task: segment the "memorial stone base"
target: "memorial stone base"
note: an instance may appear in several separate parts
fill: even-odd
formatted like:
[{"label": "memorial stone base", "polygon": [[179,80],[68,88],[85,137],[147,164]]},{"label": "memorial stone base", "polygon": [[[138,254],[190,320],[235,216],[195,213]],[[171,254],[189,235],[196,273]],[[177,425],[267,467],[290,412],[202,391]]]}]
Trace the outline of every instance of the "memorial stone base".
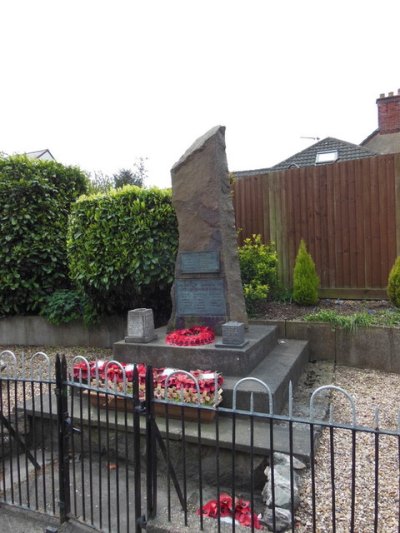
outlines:
[{"label": "memorial stone base", "polygon": [[171,367],[189,371],[196,369],[219,371],[227,375],[246,376],[262,361],[277,342],[277,331],[274,326],[256,325],[250,325],[245,335],[247,344],[243,347],[223,346],[221,337],[216,337],[215,343],[201,346],[191,347],[172,346],[165,343],[165,339],[167,331],[165,327],[156,330],[157,338],[149,343],[130,343],[123,340],[113,344],[113,356],[117,361],[149,364],[155,367]]}]

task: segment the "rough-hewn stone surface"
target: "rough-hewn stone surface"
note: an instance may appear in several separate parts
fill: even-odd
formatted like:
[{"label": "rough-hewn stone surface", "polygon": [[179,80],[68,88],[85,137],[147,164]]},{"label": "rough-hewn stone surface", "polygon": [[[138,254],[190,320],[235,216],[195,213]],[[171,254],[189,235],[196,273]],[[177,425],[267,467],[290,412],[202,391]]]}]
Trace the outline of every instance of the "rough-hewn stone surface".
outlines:
[{"label": "rough-hewn stone surface", "polygon": [[[270,508],[275,507],[275,525],[276,531],[283,531],[292,526],[292,518],[290,510],[292,506],[292,491],[293,493],[293,506],[295,510],[299,503],[298,472],[305,469],[306,465],[301,461],[293,456],[291,464],[289,455],[277,452],[273,454],[274,464],[274,491],[272,488],[272,477],[271,466],[267,467],[264,472],[267,478],[267,482],[264,487],[262,493],[262,497],[266,504],[266,508],[263,517],[263,521],[272,529],[274,518],[274,511]],[[290,474],[293,467],[293,475]]]},{"label": "rough-hewn stone surface", "polygon": [[[172,291],[173,309],[169,328],[189,327],[195,324],[215,326],[218,330],[224,322],[233,320],[247,324],[247,320],[237,250],[236,232],[225,146],[225,127],[217,126],[209,131],[195,142],[171,169],[173,196],[173,203],[177,215],[179,230],[179,247],[176,271],[176,279],[223,279],[226,311],[224,316],[201,315],[191,316],[181,316],[177,315],[176,296],[176,283]],[[179,254],[185,252],[203,252],[206,251],[218,252],[220,260],[220,273],[183,274],[179,266]]]},{"label": "rough-hewn stone surface", "polygon": [[271,509],[267,507],[263,516],[263,522],[266,524],[270,531],[274,531],[279,532],[287,530],[291,527],[292,523],[292,518],[291,513],[289,510],[277,507],[275,508],[275,512]]}]

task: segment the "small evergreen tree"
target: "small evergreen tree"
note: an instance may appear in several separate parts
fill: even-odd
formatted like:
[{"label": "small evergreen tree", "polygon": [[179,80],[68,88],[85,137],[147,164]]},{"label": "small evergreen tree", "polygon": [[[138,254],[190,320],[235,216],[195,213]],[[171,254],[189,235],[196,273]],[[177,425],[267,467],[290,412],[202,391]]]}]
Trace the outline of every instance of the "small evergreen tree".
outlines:
[{"label": "small evergreen tree", "polygon": [[293,299],[297,304],[304,305],[312,305],[317,303],[318,299],[318,289],[320,281],[316,271],[315,264],[311,256],[307,251],[306,244],[302,238],[299,248],[295,263],[293,283]]},{"label": "small evergreen tree", "polygon": [[143,181],[141,177],[137,177],[131,170],[127,169],[121,169],[118,173],[113,175],[114,183],[115,188],[121,188],[126,185],[134,185],[139,187],[143,187]]},{"label": "small evergreen tree", "polygon": [[390,300],[396,307],[400,307],[400,256],[398,256],[389,274],[387,290],[387,294]]},{"label": "small evergreen tree", "polygon": [[126,185],[134,185],[140,187],[144,187],[146,179],[148,178],[148,173],[145,165],[145,161],[142,157],[135,161],[133,166],[133,170],[127,169],[121,169],[118,173],[113,175],[114,183],[115,188],[121,188]]}]

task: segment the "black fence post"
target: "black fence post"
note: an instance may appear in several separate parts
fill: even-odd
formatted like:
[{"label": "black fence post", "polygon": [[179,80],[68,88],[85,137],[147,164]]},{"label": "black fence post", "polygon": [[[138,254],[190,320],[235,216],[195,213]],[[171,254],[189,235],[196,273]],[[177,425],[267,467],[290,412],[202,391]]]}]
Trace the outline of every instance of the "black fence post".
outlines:
[{"label": "black fence post", "polygon": [[141,407],[139,397],[139,376],[137,367],[135,364],[133,375],[133,398],[132,398],[134,410],[133,411],[133,430],[134,452],[134,476],[135,498],[135,533],[141,533],[143,528],[146,526],[146,518],[142,515],[141,504],[142,504],[141,497],[141,469],[140,446],[140,425]]},{"label": "black fence post", "polygon": [[147,520],[155,517],[157,506],[157,464],[156,443],[153,428],[154,423],[153,414],[153,389],[154,385],[153,378],[153,370],[151,366],[147,366],[146,374],[145,393],[146,419],[146,466],[147,510]]},{"label": "black fence post", "polygon": [[69,455],[69,437],[71,427],[68,412],[68,388],[66,383],[67,379],[67,369],[66,360],[64,354],[61,359],[59,354],[56,355],[56,385],[57,407],[58,452],[59,458],[59,496],[60,518],[61,524],[68,520],[71,508],[70,501]]}]

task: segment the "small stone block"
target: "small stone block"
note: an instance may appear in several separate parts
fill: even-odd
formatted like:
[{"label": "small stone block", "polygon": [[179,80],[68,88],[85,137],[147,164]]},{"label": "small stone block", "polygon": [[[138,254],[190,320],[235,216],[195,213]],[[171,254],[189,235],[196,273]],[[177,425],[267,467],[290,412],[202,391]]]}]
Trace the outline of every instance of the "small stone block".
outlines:
[{"label": "small stone block", "polygon": [[125,342],[132,343],[145,343],[150,342],[156,338],[154,327],[153,309],[138,308],[128,312],[128,320],[127,335],[125,338]]},{"label": "small stone block", "polygon": [[215,348],[242,348],[248,344],[248,341],[244,339],[245,329],[244,323],[234,321],[230,321],[222,325],[222,342],[218,340],[215,344]]},{"label": "small stone block", "polygon": [[245,341],[244,337],[245,331],[244,323],[233,321],[229,321],[222,325],[222,344],[227,345],[234,346],[238,346],[242,345]]}]

